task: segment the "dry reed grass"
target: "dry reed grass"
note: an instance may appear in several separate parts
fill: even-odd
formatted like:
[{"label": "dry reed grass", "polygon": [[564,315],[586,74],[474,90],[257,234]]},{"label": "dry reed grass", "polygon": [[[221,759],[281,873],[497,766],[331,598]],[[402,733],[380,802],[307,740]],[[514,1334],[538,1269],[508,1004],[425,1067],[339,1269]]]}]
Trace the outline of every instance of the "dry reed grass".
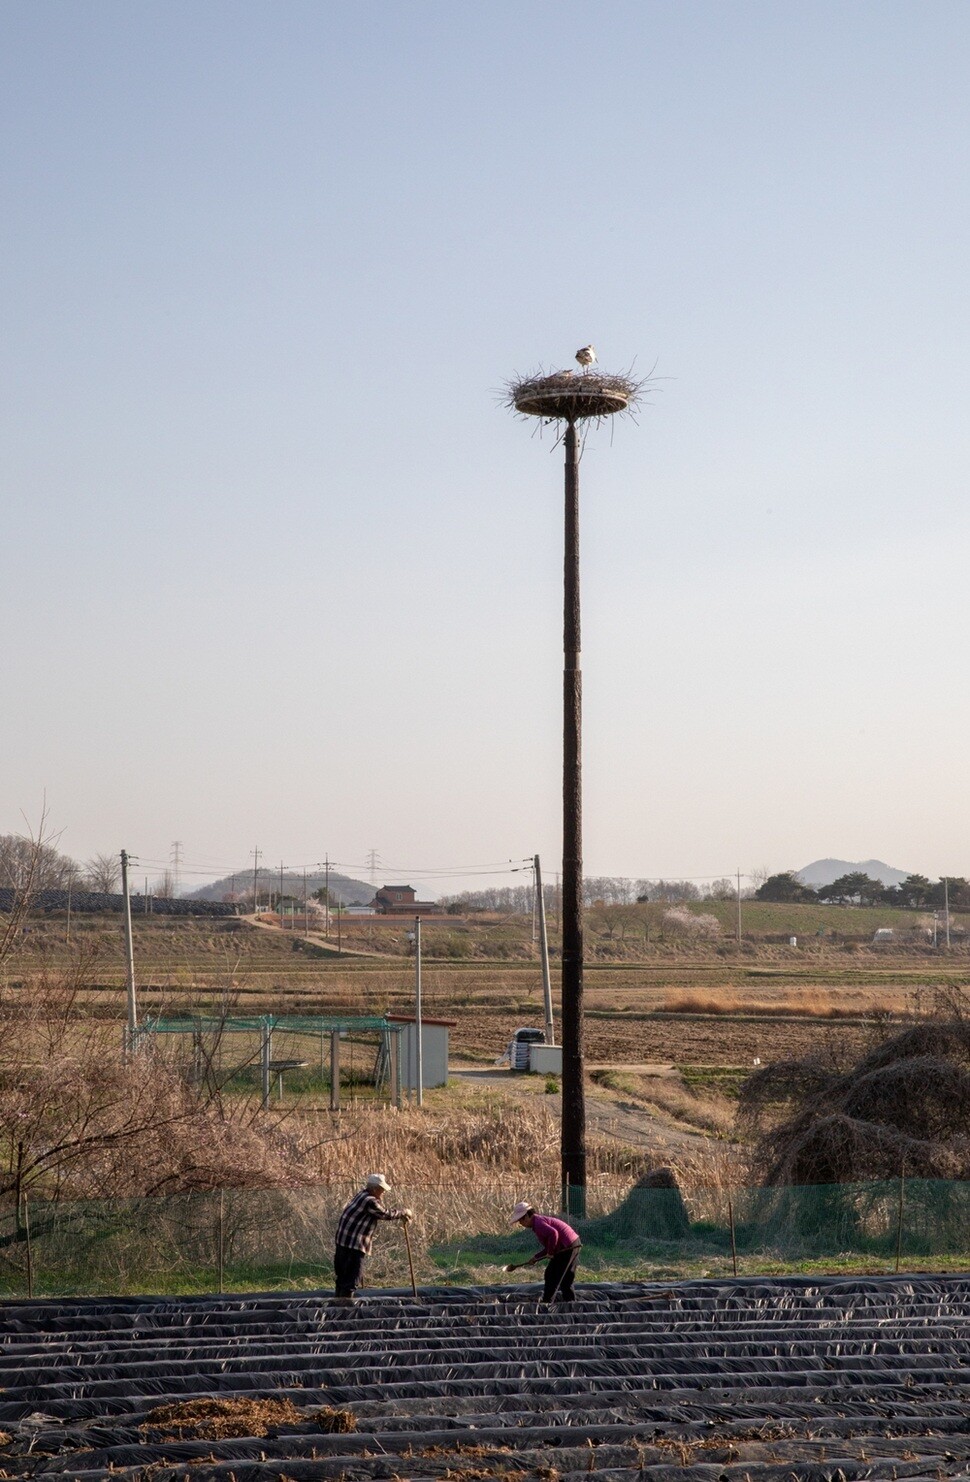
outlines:
[{"label": "dry reed grass", "polygon": [[[449,1187],[474,1181],[498,1183],[507,1175],[544,1179],[559,1166],[559,1121],[542,1100],[501,1100],[484,1095],[448,1108],[373,1108],[349,1115],[342,1113],[338,1123],[327,1125],[322,1135],[319,1120],[303,1119],[299,1135],[308,1163],[315,1164],[314,1173],[319,1182],[341,1184],[358,1172],[385,1171],[397,1187]],[[595,1175],[629,1175],[638,1172],[644,1157],[639,1151],[593,1135],[588,1141],[589,1170]],[[287,1129],[294,1132],[296,1118]]]},{"label": "dry reed grass", "polygon": [[661,1004],[661,1013],[733,1016],[746,1015],[835,1019],[893,1014],[893,1005],[882,1000],[864,1004],[846,1002],[846,994],[817,989],[808,989],[795,995],[755,998],[726,993],[683,992],[665,997]]}]

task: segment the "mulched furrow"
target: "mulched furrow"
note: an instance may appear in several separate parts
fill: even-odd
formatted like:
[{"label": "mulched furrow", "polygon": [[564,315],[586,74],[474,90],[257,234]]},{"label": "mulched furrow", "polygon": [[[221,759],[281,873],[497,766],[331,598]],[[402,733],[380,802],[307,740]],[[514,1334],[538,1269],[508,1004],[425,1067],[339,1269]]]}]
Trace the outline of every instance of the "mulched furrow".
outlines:
[{"label": "mulched furrow", "polygon": [[[321,1296],[11,1302],[0,1307],[0,1426],[10,1439],[0,1447],[0,1478],[151,1478],[153,1482],[267,1482],[271,1479],[507,1479],[649,1478],[655,1482],[957,1482],[970,1482],[970,1278],[964,1277],[712,1280],[670,1285],[583,1286],[574,1308],[537,1311],[533,1293],[513,1288],[368,1294],[354,1309],[334,1308]],[[285,1426],[260,1423],[257,1434],[167,1430],[149,1414],[158,1406],[214,1399],[216,1413],[256,1414],[262,1400],[291,1401]],[[325,1434],[314,1415],[318,1405],[353,1411],[355,1434]]]}]

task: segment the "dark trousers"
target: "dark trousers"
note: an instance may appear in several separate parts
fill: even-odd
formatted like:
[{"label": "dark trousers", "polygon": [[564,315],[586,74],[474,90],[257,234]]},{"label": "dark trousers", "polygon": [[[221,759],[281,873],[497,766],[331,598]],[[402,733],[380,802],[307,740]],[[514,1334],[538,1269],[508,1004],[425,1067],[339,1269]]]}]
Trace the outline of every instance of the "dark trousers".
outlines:
[{"label": "dark trousers", "polygon": [[356,1287],[362,1284],[361,1280],[363,1265],[366,1258],[361,1250],[344,1246],[336,1245],[334,1255],[335,1285],[335,1296],[342,1298],[352,1298]]},{"label": "dark trousers", "polygon": [[545,1271],[543,1301],[551,1302],[557,1294],[563,1302],[570,1302],[574,1300],[573,1286],[580,1254],[581,1247],[578,1243],[572,1247],[549,1258]]}]

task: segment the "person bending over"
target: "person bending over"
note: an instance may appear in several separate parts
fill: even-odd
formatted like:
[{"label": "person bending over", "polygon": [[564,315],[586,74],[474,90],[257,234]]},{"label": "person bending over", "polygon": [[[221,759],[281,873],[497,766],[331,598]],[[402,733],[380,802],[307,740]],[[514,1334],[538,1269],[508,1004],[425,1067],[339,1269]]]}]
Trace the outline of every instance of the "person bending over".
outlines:
[{"label": "person bending over", "polygon": [[564,1302],[574,1301],[573,1286],[582,1244],[576,1231],[563,1220],[552,1216],[541,1215],[528,1203],[519,1201],[514,1208],[510,1222],[532,1230],[541,1247],[532,1258],[520,1265],[531,1265],[543,1260],[548,1260],[544,1278],[543,1302],[551,1303],[557,1295]]}]

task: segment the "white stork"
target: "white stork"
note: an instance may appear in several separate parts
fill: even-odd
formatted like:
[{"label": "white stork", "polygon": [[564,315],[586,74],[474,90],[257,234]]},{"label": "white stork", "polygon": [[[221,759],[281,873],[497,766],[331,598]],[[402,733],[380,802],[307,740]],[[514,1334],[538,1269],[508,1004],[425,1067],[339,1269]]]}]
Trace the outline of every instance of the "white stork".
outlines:
[{"label": "white stork", "polygon": [[585,371],[591,365],[596,362],[597,357],[593,346],[591,344],[582,347],[576,353],[575,359]]}]

